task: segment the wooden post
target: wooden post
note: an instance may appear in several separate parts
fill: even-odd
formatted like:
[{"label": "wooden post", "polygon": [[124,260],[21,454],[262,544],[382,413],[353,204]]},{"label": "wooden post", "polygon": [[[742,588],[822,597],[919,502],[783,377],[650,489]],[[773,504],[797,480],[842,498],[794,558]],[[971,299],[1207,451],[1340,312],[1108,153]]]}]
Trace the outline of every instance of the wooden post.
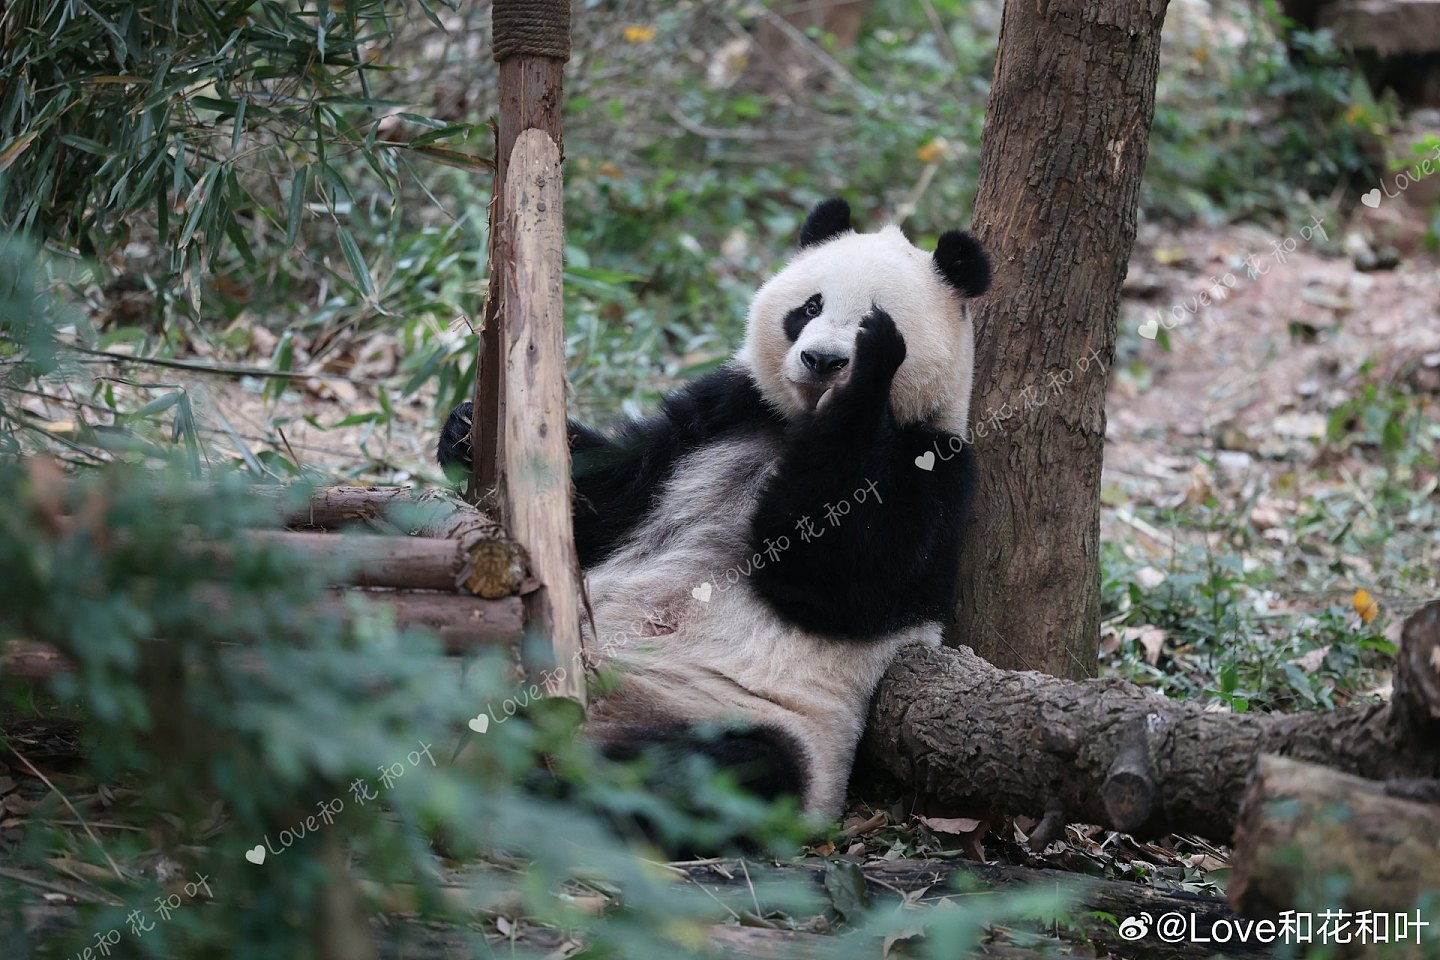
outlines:
[{"label": "wooden post", "polygon": [[491,214],[490,285],[482,327],[472,434],[474,472],[470,497],[490,501],[513,538],[526,550],[537,587],[524,596],[527,627],[526,662],[533,678],[550,665],[565,668],[563,694],[584,702],[579,609],[581,587],[571,515],[568,434],[564,398],[562,153],[563,66],[569,55],[569,0],[496,0],[492,8],[494,55],[500,66],[500,104],[494,197]]}]

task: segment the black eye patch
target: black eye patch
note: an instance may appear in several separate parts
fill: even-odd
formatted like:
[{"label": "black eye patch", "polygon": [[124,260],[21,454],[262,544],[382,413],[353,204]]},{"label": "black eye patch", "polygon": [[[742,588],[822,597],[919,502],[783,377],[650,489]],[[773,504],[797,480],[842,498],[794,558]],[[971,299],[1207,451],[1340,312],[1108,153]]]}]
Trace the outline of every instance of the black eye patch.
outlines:
[{"label": "black eye patch", "polygon": [[817,293],[808,298],[805,303],[787,313],[783,322],[783,327],[786,337],[792,342],[796,341],[800,333],[808,323],[812,319],[821,313],[823,306],[823,300],[821,294]]}]

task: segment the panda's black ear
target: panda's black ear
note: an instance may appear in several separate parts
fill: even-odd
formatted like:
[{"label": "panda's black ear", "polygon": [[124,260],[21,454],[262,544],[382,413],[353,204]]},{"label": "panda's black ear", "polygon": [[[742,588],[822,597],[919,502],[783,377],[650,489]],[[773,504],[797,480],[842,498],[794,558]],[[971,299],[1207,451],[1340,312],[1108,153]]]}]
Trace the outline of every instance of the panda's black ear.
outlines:
[{"label": "panda's black ear", "polygon": [[802,249],[823,243],[851,229],[850,208],[844,200],[839,198],[831,198],[818,203],[809,213],[800,231],[799,244]]},{"label": "panda's black ear", "polygon": [[934,261],[942,276],[966,298],[977,297],[989,290],[991,279],[991,270],[989,258],[980,243],[966,231],[949,231],[940,237],[934,255]]}]

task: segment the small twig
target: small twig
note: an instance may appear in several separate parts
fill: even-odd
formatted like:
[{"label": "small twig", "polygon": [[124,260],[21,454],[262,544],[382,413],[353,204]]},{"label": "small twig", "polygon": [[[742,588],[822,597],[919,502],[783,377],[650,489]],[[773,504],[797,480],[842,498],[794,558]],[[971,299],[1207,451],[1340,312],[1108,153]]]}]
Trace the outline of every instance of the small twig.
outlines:
[{"label": "small twig", "polygon": [[1115,518],[1131,527],[1159,546],[1172,546],[1176,543],[1173,534],[1168,539],[1164,533],[1152,525],[1136,516],[1130,510],[1118,509],[1112,514]]},{"label": "small twig", "polygon": [[695,885],[724,909],[738,922],[743,922],[741,915],[728,905],[721,900],[702,883],[695,882]]},{"label": "small twig", "polygon": [[137,363],[179,369],[219,376],[250,377],[276,379],[324,379],[345,381],[356,385],[373,387],[383,385],[382,381],[320,371],[280,371],[242,365],[216,365],[170,359],[140,357],[72,345],[68,349],[105,361],[121,363]]},{"label": "small twig", "polygon": [[755,908],[755,913],[756,917],[761,917],[763,913],[758,902],[758,899],[745,861],[742,857],[739,862],[745,877],[746,882],[752,897],[752,902]]},{"label": "small twig", "polygon": [[884,825],[888,822],[888,813],[882,809],[863,822],[854,824],[843,829],[842,836],[846,839],[852,839],[857,836]]},{"label": "small twig", "polygon": [[57,795],[80,823],[86,833],[99,849],[117,878],[123,882],[129,882],[118,866],[102,845],[98,837],[68,798],[11,743],[5,745],[15,757],[35,776]]},{"label": "small twig", "polygon": [[277,424],[275,428],[279,436],[297,469],[303,473],[305,469],[301,459],[291,445],[282,428]]},{"label": "small twig", "polygon": [[902,889],[878,877],[867,874],[862,869],[862,875],[866,880],[892,892],[900,896],[903,903],[910,899],[908,894]]},{"label": "small twig", "polygon": [[115,898],[90,894],[42,879],[16,869],[0,866],[0,877],[4,877],[35,888],[85,902],[107,905],[120,905],[121,901]]},{"label": "small twig", "polygon": [[808,53],[839,81],[848,88],[867,105],[873,104],[877,99],[876,94],[863,84],[803,32],[782,17],[767,9],[761,8],[761,16],[771,23],[799,49]]},{"label": "small twig", "polygon": [[917,182],[909,194],[897,208],[894,221],[897,226],[902,225],[917,210],[920,201],[932,182],[941,164],[937,161],[927,163]]},{"label": "small twig", "polygon": [[1027,842],[1031,851],[1038,854],[1063,835],[1066,825],[1066,818],[1063,810],[1052,804],[1047,805],[1047,809],[1040,823],[1033,829]]},{"label": "small twig", "polygon": [[797,142],[814,141],[814,131],[805,131],[759,130],[751,128],[720,128],[703,125],[687,117],[673,104],[667,101],[662,101],[665,110],[678,125],[691,134],[709,139],[725,139],[750,142],[771,142],[782,141]]},{"label": "small twig", "polygon": [[931,0],[921,0],[925,12],[943,54],[948,62],[953,65],[958,62],[958,54],[950,37],[940,17]]}]

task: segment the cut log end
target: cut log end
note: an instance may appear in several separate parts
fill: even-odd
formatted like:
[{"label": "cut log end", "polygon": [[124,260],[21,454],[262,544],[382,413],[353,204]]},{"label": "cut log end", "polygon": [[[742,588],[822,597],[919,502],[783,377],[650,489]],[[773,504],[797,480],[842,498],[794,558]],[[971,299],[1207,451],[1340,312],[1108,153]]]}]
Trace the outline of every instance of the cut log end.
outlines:
[{"label": "cut log end", "polygon": [[1234,908],[1248,916],[1273,916],[1287,909],[1306,911],[1341,908],[1399,912],[1414,910],[1422,893],[1440,889],[1440,807],[1392,796],[1384,784],[1278,756],[1260,757],[1236,829],[1233,872],[1227,893]]},{"label": "cut log end", "polygon": [[1416,736],[1433,738],[1440,737],[1440,600],[1428,604],[1409,617],[1403,625],[1395,672],[1393,700],[1398,717]]},{"label": "cut log end", "polygon": [[493,599],[518,593],[526,572],[520,551],[512,544],[483,540],[474,544],[469,551],[469,563],[462,573],[460,585],[466,590],[486,599]]}]

